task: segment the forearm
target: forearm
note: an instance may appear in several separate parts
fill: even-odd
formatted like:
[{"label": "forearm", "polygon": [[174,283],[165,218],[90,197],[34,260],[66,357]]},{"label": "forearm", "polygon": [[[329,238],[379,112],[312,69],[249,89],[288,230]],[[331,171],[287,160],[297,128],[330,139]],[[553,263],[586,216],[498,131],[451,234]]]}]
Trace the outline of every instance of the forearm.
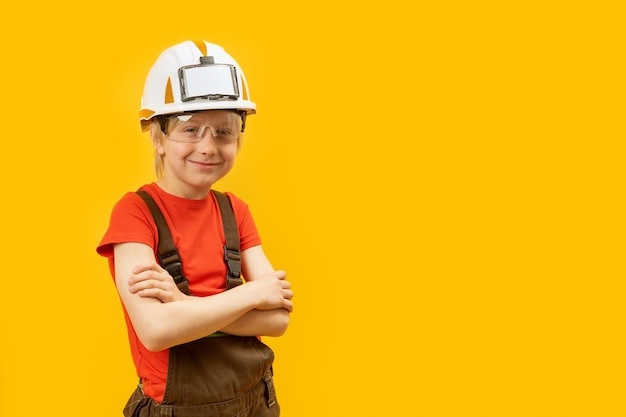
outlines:
[{"label": "forearm", "polygon": [[[151,248],[146,245],[135,243],[115,244],[115,274],[118,291],[137,335],[146,348],[152,351],[162,350],[180,344],[199,339],[220,330],[236,335],[279,335],[285,332],[289,319],[289,313],[294,308],[291,300],[293,293],[283,271],[277,271],[263,275],[251,274],[254,279],[244,284],[227,291],[207,297],[186,296],[175,289],[179,296],[173,297],[163,295],[172,293],[167,288],[176,287],[167,271],[157,264]],[[159,288],[166,288],[163,293]],[[157,293],[150,293],[156,289]]]},{"label": "forearm", "polygon": [[[244,336],[279,336],[285,333],[288,326],[290,318],[290,311],[283,308],[269,310],[252,310],[241,317],[223,329],[223,332],[235,335]],[[260,278],[264,275],[272,273],[274,269],[264,253],[260,245],[248,249],[242,252],[242,266],[245,277],[247,281],[253,281]]]},{"label": "forearm", "polygon": [[143,305],[141,313],[134,312],[131,316],[136,333],[144,345],[151,351],[157,351],[169,348],[173,346],[192,341],[226,328],[231,324],[244,316],[256,305],[250,296],[245,292],[242,285],[241,291],[233,291],[237,289],[208,297],[188,297],[184,300],[168,303],[156,302]]},{"label": "forearm", "polygon": [[229,334],[240,336],[273,336],[275,337],[283,335],[287,329],[290,319],[290,313],[286,310],[281,308],[277,309],[264,311],[256,310],[251,310],[230,324],[220,330]]}]

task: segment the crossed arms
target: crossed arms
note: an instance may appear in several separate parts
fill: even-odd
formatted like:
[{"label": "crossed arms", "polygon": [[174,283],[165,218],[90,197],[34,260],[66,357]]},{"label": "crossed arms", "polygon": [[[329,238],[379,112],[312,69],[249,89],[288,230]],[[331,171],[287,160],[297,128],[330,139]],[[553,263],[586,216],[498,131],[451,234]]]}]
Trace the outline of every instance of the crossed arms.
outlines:
[{"label": "crossed arms", "polygon": [[147,349],[157,351],[201,338],[218,331],[241,336],[280,336],[285,332],[289,323],[289,316],[293,309],[291,285],[284,271],[275,271],[260,246],[254,246],[242,252],[242,271],[247,283],[224,292],[207,297],[188,296],[179,291],[170,275],[155,260],[153,249],[144,244],[131,242],[114,245],[116,287],[137,335]]}]

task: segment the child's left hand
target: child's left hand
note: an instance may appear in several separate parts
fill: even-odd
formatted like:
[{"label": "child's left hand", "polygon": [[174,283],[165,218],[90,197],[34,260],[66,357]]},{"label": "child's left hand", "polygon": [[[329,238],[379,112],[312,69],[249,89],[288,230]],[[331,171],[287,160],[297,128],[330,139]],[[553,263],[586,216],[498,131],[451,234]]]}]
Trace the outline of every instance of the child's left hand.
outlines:
[{"label": "child's left hand", "polygon": [[148,297],[155,298],[165,303],[182,300],[187,296],[179,290],[170,274],[156,262],[149,265],[139,265],[134,268],[132,277],[128,280],[129,291],[142,297]]}]

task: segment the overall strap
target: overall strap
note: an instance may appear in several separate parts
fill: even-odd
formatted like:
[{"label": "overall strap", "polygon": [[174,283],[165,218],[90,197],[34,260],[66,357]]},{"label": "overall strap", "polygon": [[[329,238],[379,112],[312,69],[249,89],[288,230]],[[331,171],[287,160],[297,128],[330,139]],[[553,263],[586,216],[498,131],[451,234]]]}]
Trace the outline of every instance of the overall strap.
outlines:
[{"label": "overall strap", "polygon": [[174,243],[168,226],[159,208],[151,196],[142,189],[136,192],[146,203],[152,215],[158,230],[158,258],[161,265],[173,278],[180,291],[190,296],[190,293],[187,279],[183,274],[181,260],[177,249]]},{"label": "overall strap", "polygon": [[234,214],[230,200],[228,196],[218,191],[211,190],[216,199],[220,209],[226,242],[224,249],[224,258],[228,268],[226,280],[226,291],[243,283],[241,276],[241,265],[240,242],[237,223]]},{"label": "overall strap", "polygon": [[[158,230],[158,258],[160,263],[173,278],[180,291],[190,296],[187,278],[183,276],[181,259],[170,232],[168,225],[156,203],[147,192],[140,190],[136,192],[145,201],[152,215]],[[238,228],[230,200],[224,193],[212,190],[220,209],[226,242],[224,249],[224,259],[227,266],[226,290],[230,289],[243,283],[241,276],[241,260]]]}]

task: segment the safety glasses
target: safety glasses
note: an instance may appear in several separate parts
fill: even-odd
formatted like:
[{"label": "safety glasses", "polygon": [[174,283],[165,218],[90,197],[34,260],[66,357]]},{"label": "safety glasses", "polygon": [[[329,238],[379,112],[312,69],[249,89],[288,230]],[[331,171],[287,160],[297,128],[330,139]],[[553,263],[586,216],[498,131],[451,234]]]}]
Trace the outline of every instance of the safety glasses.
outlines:
[{"label": "safety glasses", "polygon": [[190,143],[199,142],[206,134],[210,132],[213,139],[217,144],[227,144],[236,142],[239,138],[239,133],[241,130],[241,123],[238,114],[233,112],[227,112],[207,122],[200,117],[194,117],[194,113],[185,113],[173,115],[164,118],[161,124],[163,132],[169,140],[177,142]]}]

